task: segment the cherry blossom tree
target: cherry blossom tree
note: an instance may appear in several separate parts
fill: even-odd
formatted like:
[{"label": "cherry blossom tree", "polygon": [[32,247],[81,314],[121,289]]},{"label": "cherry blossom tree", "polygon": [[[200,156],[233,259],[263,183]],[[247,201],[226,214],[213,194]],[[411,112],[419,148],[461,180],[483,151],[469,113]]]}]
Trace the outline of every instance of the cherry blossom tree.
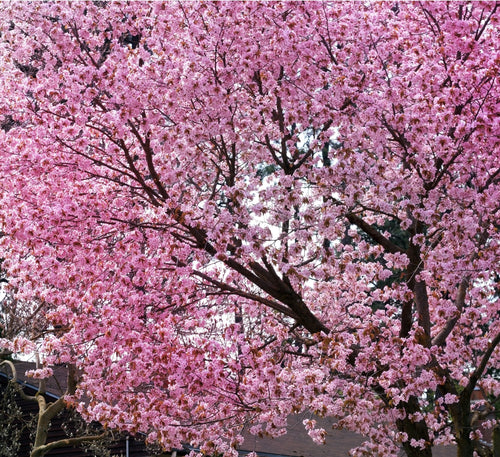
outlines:
[{"label": "cherry blossom tree", "polygon": [[[2,256],[18,300],[44,303],[45,317],[54,329],[38,342],[47,364],[74,362],[82,373],[75,395],[67,398],[89,419],[133,433],[142,432],[168,449],[187,442],[204,452],[236,455],[243,423],[254,434],[282,435],[289,415],[308,410],[312,418],[303,424],[319,444],[328,432],[317,426],[313,415],[338,418],[337,426],[364,434],[368,439],[353,455],[396,455],[401,446],[408,456],[431,456],[433,445],[456,443],[459,457],[472,456],[481,437],[473,422],[472,392],[479,387],[487,399],[500,395],[500,380],[492,374],[500,359],[499,278],[500,124],[499,69],[500,65],[499,6],[497,2],[303,2],[146,2],[7,2],[1,5],[1,192]],[[22,341],[3,340],[4,347],[22,348]]]}]

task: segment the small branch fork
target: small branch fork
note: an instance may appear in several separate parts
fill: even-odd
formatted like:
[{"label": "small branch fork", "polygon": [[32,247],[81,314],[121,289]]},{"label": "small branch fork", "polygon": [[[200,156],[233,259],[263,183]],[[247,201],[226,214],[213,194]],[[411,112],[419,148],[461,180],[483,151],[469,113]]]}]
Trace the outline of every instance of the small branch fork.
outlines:
[{"label": "small branch fork", "polygon": [[[33,396],[27,395],[18,381],[16,368],[13,362],[9,360],[4,360],[0,362],[0,366],[7,365],[10,369],[12,373],[12,378],[10,381],[23,400],[29,401],[38,403],[39,410],[35,441],[29,457],[42,457],[55,448],[72,447],[87,442],[95,441],[106,438],[110,434],[106,431],[97,435],[89,435],[62,439],[48,443],[47,442],[50,425],[52,419],[67,407],[63,395],[54,402],[47,403],[44,394],[44,383],[41,381],[39,391]],[[68,388],[65,394],[73,394],[76,390],[76,369],[71,364],[68,368]]]}]

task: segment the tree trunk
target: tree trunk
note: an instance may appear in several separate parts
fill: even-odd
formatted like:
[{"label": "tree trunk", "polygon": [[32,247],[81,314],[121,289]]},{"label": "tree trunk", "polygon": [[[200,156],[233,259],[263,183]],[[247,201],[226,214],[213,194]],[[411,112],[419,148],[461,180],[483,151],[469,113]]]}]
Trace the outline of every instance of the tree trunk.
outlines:
[{"label": "tree trunk", "polygon": [[[402,405],[406,414],[405,419],[401,419],[396,422],[399,431],[406,433],[409,439],[403,443],[403,449],[408,457],[432,457],[432,449],[427,426],[424,420],[416,422],[409,419],[408,416],[420,411],[420,408],[417,397],[411,396],[408,401]],[[411,439],[418,441],[424,440],[426,447],[423,449],[411,446]]]},{"label": "tree trunk", "polygon": [[500,457],[500,425],[497,424],[493,429],[493,435],[492,439],[493,445],[493,456],[496,457]]},{"label": "tree trunk", "polygon": [[455,439],[457,444],[457,457],[473,457],[474,451],[474,444],[471,438],[471,414],[470,410],[471,406],[470,401],[470,392],[466,389],[461,394],[458,403],[449,405],[449,410],[453,422]]},{"label": "tree trunk", "polygon": [[470,438],[468,433],[464,433],[461,437],[456,436],[457,446],[457,457],[473,457],[474,450],[474,446],[472,441]]}]

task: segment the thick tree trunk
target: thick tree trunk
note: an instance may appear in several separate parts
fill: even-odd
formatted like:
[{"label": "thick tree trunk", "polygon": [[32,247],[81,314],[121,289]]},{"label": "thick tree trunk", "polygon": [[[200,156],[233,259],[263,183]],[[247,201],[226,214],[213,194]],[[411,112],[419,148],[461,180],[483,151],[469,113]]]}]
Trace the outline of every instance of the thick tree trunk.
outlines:
[{"label": "thick tree trunk", "polygon": [[[408,416],[420,411],[420,407],[418,402],[418,398],[414,397],[410,397],[408,401],[402,405],[405,411],[407,416],[405,419],[401,419],[397,421],[398,430],[407,434],[408,440],[403,443],[403,449],[408,457],[432,457],[432,449],[427,426],[424,420],[416,422],[409,419]],[[411,439],[418,441],[424,440],[426,447],[423,449],[411,445]]]},{"label": "thick tree trunk", "polygon": [[472,428],[471,429],[470,394],[465,389],[460,396],[458,403],[449,405],[449,410],[453,421],[455,438],[457,445],[457,457],[473,457],[474,451],[474,444],[470,436]]},{"label": "thick tree trunk", "polygon": [[469,437],[468,434],[466,434],[459,438],[459,437],[456,438],[457,444],[457,457],[473,457],[474,450],[474,446],[472,441]]},{"label": "thick tree trunk", "polygon": [[500,457],[500,425],[497,425],[493,430],[493,435],[492,439],[493,443],[493,456],[496,457]]}]

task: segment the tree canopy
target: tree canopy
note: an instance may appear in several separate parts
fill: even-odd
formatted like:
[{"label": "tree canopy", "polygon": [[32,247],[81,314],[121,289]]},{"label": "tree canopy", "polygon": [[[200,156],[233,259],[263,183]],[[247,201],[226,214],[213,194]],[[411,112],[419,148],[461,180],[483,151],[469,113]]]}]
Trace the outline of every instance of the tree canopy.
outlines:
[{"label": "tree canopy", "polygon": [[[357,452],[383,456],[396,455],[401,445],[408,456],[431,456],[434,444],[456,442],[460,457],[471,457],[481,434],[474,426],[470,395],[479,387],[486,399],[499,396],[499,340],[500,188],[499,5],[495,2],[7,2],[0,5],[1,130],[0,191],[1,257],[17,302],[34,304],[46,330],[1,341],[13,353],[37,347],[47,364],[72,363],[82,372],[77,393],[69,399],[88,418],[112,428],[144,433],[168,449],[187,442],[204,452],[235,455],[244,423],[253,432],[280,436],[286,429],[286,418],[299,410],[338,418],[338,426],[365,434],[367,441]],[[313,418],[304,424],[316,442],[328,432],[317,427]]]}]

